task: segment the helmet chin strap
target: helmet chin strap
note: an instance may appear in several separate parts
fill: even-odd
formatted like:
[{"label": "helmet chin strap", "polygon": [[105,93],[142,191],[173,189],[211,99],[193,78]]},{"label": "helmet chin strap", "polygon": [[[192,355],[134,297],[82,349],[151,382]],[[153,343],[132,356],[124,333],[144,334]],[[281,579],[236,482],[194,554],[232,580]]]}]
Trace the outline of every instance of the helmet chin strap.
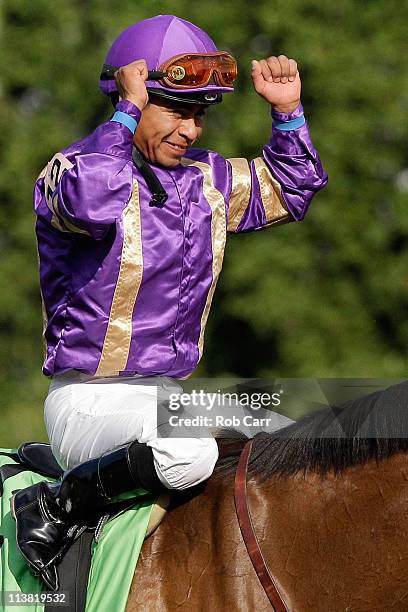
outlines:
[{"label": "helmet chin strap", "polygon": [[162,208],[169,197],[158,178],[151,168],[144,159],[139,150],[135,147],[133,147],[132,154],[133,161],[145,180],[148,187],[152,193],[152,197],[149,205]]}]

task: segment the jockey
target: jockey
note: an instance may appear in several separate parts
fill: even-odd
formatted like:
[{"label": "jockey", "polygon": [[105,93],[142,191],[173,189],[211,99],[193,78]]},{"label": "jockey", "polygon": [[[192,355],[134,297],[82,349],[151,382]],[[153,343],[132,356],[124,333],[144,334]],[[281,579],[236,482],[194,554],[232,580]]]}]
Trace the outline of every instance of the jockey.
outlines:
[{"label": "jockey", "polygon": [[101,74],[100,87],[116,107],[113,116],[88,136],[55,154],[38,178],[34,193],[42,295],[44,308],[46,351],[43,372],[52,379],[45,405],[45,422],[53,453],[65,472],[61,482],[36,484],[15,494],[12,501],[17,527],[17,541],[22,555],[50,589],[58,588],[56,565],[70,541],[71,527],[102,508],[115,496],[139,487],[155,493],[190,487],[210,478],[218,456],[214,437],[160,437],[161,423],[157,422],[157,404],[182,388],[175,382],[192,374],[202,356],[204,332],[217,280],[221,270],[227,232],[242,233],[303,219],[313,196],[328,180],[311,140],[300,100],[301,84],[296,62],[282,55],[252,62],[253,89],[271,106],[273,122],[272,137],[259,157],[249,162],[244,158],[226,159],[215,152],[192,147],[203,131],[203,114],[233,90],[237,71],[236,60],[228,53],[219,51],[209,36],[195,25],[171,15],[161,15],[134,24],[121,33],[110,48]]}]

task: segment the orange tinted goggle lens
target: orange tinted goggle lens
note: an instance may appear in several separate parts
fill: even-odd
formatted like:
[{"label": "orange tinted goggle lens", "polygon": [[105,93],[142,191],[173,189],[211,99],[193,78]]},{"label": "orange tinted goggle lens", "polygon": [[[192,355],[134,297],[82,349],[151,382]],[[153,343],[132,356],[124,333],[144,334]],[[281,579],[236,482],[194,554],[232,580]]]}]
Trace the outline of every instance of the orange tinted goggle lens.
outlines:
[{"label": "orange tinted goggle lens", "polygon": [[198,55],[192,54],[173,58],[161,66],[161,70],[167,73],[167,77],[162,80],[173,87],[186,88],[204,86],[208,84],[212,75],[216,84],[227,87],[232,87],[237,75],[237,67],[235,59],[228,54],[212,55]]}]

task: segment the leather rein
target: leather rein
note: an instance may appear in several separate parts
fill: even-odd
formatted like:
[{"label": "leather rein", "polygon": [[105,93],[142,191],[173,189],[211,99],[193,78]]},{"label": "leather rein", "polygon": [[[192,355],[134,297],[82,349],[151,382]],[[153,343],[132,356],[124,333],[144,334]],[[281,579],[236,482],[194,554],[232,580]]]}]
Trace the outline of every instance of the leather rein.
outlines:
[{"label": "leather rein", "polygon": [[235,476],[234,493],[235,505],[238,519],[242,535],[250,558],[257,575],[275,612],[289,612],[280,595],[274,580],[268,569],[255,533],[248,503],[246,487],[247,478],[248,464],[253,442],[251,438],[245,445],[241,453]]}]

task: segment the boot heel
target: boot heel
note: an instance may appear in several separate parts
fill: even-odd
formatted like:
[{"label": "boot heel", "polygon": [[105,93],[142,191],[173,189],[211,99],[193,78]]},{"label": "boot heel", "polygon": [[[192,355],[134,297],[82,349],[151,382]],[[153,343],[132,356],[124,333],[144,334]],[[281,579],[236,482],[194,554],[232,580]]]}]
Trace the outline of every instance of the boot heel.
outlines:
[{"label": "boot heel", "polygon": [[11,513],[14,519],[17,520],[17,514],[23,509],[28,507],[37,502],[38,484],[34,484],[26,488],[18,490],[13,494],[10,500]]}]

